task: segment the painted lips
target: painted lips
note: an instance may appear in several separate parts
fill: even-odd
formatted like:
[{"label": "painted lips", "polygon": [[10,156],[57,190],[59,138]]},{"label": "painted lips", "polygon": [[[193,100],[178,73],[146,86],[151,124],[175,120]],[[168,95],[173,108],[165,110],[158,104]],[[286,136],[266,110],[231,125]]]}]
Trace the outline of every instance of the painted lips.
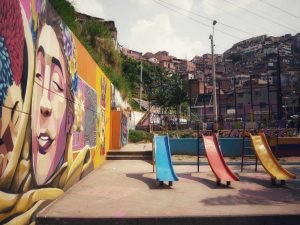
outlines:
[{"label": "painted lips", "polygon": [[39,152],[42,154],[46,154],[50,145],[51,145],[53,141],[47,133],[41,133],[38,137]]}]

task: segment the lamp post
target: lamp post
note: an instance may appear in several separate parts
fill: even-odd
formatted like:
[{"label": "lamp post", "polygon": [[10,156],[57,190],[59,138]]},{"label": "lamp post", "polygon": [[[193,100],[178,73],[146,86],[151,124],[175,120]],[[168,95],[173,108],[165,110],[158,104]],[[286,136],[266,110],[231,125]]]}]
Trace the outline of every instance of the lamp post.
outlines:
[{"label": "lamp post", "polygon": [[216,127],[214,128],[217,128],[218,116],[217,102],[216,89],[216,82],[215,67],[214,50],[214,39],[213,41],[214,35],[214,27],[217,23],[217,21],[215,19],[212,24],[213,26],[213,32],[209,37],[210,41],[211,39],[211,43],[212,61],[212,66],[213,84],[213,105],[214,119],[214,123]]}]

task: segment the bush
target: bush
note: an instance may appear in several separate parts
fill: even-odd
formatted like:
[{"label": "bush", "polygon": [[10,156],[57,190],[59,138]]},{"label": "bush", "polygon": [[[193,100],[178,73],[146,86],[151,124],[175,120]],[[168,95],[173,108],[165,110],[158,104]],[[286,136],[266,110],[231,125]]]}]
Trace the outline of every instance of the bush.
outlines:
[{"label": "bush", "polygon": [[151,141],[153,137],[152,134],[149,133],[144,131],[133,130],[129,130],[129,142],[137,143],[140,142],[147,142]]}]

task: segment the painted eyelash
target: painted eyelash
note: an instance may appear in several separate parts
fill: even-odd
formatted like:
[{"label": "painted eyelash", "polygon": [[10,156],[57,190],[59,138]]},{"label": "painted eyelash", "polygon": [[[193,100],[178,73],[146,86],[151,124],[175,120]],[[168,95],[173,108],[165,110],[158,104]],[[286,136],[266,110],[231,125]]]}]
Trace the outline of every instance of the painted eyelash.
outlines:
[{"label": "painted eyelash", "polygon": [[52,82],[55,83],[58,89],[62,92],[64,89],[60,87],[60,85],[55,81]]}]

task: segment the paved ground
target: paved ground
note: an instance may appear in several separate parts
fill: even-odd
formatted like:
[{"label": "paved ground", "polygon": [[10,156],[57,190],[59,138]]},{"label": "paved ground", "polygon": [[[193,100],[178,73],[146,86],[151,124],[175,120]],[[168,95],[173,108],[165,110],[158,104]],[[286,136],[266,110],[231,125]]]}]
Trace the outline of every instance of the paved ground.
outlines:
[{"label": "paved ground", "polygon": [[152,143],[129,143],[127,144],[119,150],[122,151],[141,151],[152,150]]},{"label": "paved ground", "polygon": [[[258,172],[254,172],[254,166],[246,166],[244,173],[239,173],[240,167],[230,166],[240,176],[240,181],[232,183],[230,188],[224,185],[216,186],[214,177],[208,165],[201,166],[198,174],[197,167],[192,165],[176,165],[175,170],[180,180],[174,183],[172,187],[166,186],[160,187],[155,179],[156,175],[152,171],[152,166],[149,162],[129,160],[107,161],[98,169],[94,171],[67,191],[62,197],[51,204],[37,215],[37,224],[139,224],[207,224],[220,225],[224,224],[261,225],[271,225],[300,224],[300,165],[284,166],[296,174],[297,180],[287,181],[285,186],[278,185],[272,186],[269,177],[259,165]],[[148,148],[151,144],[141,145],[131,145],[132,149],[136,148],[140,150]]]}]

